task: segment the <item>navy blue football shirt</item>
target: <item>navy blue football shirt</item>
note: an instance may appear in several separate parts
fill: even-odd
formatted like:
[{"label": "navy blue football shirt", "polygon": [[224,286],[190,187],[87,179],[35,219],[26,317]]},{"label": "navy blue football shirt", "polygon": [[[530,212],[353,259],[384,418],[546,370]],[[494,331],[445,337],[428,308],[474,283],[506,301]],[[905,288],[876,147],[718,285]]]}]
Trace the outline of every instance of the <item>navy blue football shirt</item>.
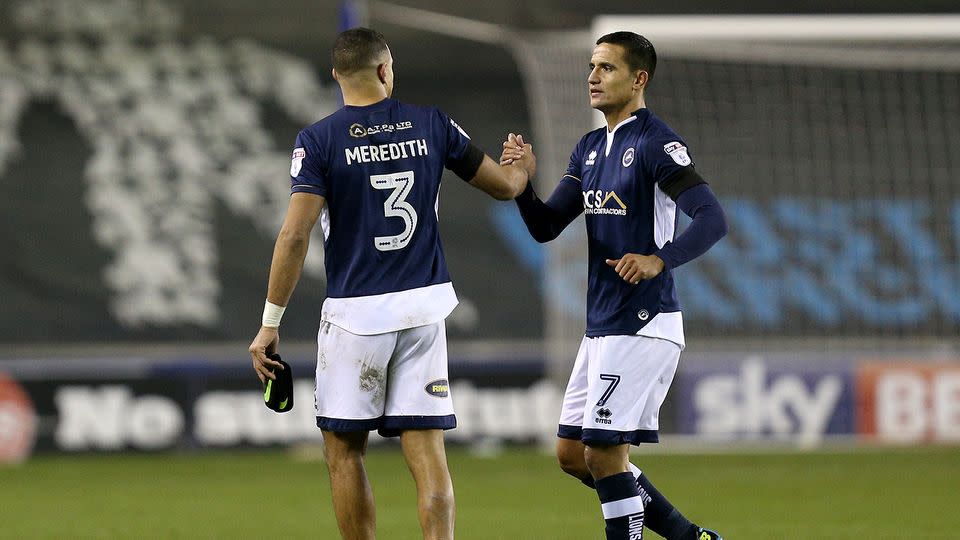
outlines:
[{"label": "navy blue football shirt", "polygon": [[436,322],[447,316],[457,303],[450,280],[438,231],[438,199],[443,168],[456,168],[466,157],[471,146],[469,136],[452,120],[437,108],[413,106],[389,98],[368,106],[347,106],[300,132],[296,140],[291,169],[292,193],[309,193],[325,197],[327,203],[319,219],[323,228],[328,297],[322,309],[322,318],[357,334],[382,333]]},{"label": "navy blue football shirt", "polygon": [[681,173],[694,166],[685,142],[649,110],[643,107],[619,124],[610,132],[602,128],[587,133],[574,148],[568,168],[561,182],[576,182],[582,195],[588,239],[588,276],[587,336],[640,334],[669,339],[683,345],[682,321],[672,273],[667,268],[654,278],[635,285],[625,282],[604,260],[618,258],[627,253],[652,254],[674,239],[678,217],[676,204],[670,196],[670,184],[686,177]]}]

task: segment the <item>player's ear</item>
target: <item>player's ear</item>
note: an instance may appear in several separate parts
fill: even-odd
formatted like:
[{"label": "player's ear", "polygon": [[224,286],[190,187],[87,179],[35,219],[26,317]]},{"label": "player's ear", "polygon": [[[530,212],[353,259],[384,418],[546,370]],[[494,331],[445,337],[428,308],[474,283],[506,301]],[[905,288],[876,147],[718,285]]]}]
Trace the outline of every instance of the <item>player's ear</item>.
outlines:
[{"label": "player's ear", "polygon": [[336,69],[331,69],[331,74],[334,80],[338,82],[339,82],[339,77],[337,72]]},{"label": "player's ear", "polygon": [[382,84],[387,84],[387,63],[382,63],[377,66],[377,72],[378,78]]},{"label": "player's ear", "polygon": [[638,70],[635,75],[634,88],[638,90],[646,89],[645,88],[649,80],[649,75],[647,71],[643,70]]}]

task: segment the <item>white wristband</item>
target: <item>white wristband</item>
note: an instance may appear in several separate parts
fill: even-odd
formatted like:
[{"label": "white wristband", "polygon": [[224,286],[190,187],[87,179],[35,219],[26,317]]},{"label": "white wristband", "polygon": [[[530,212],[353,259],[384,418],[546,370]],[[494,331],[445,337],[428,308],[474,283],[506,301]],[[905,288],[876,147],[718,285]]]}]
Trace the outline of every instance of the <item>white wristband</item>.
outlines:
[{"label": "white wristband", "polygon": [[285,306],[278,306],[267,301],[266,300],[262,318],[262,326],[267,327],[272,327],[274,328],[279,327],[281,319],[285,310]]}]

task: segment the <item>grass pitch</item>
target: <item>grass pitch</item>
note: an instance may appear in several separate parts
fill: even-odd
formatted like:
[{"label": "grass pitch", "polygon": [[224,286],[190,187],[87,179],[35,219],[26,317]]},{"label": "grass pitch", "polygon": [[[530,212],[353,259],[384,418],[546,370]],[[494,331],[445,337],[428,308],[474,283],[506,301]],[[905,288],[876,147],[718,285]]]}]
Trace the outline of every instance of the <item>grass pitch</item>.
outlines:
[{"label": "grass pitch", "polygon": [[[21,466],[0,469],[0,538],[338,538],[324,464],[296,459],[284,451],[213,453],[194,455],[127,455],[36,458]],[[689,518],[721,531],[728,540],[815,539],[960,538],[960,448],[925,448],[844,452],[778,453],[711,455],[634,455],[634,460]],[[532,450],[511,450],[492,458],[478,458],[462,450],[451,450],[450,461],[458,501],[457,536],[460,540],[523,539],[603,539],[602,520],[594,492],[562,474],[551,457]],[[372,449],[367,463],[378,503],[378,538],[390,540],[419,539],[412,482],[398,451],[388,448]]]}]

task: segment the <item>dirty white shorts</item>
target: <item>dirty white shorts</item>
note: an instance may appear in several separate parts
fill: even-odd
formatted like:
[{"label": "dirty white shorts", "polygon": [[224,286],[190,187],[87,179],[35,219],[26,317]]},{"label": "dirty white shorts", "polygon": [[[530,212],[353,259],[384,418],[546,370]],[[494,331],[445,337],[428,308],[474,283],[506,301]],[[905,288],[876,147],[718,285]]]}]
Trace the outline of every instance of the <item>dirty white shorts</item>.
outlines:
[{"label": "dirty white shorts", "polygon": [[444,322],[375,335],[356,335],[324,320],[318,332],[318,354],[315,398],[317,426],[323,430],[345,432],[378,430],[382,436],[396,436],[406,429],[453,429],[456,423],[448,382],[447,351]]}]

